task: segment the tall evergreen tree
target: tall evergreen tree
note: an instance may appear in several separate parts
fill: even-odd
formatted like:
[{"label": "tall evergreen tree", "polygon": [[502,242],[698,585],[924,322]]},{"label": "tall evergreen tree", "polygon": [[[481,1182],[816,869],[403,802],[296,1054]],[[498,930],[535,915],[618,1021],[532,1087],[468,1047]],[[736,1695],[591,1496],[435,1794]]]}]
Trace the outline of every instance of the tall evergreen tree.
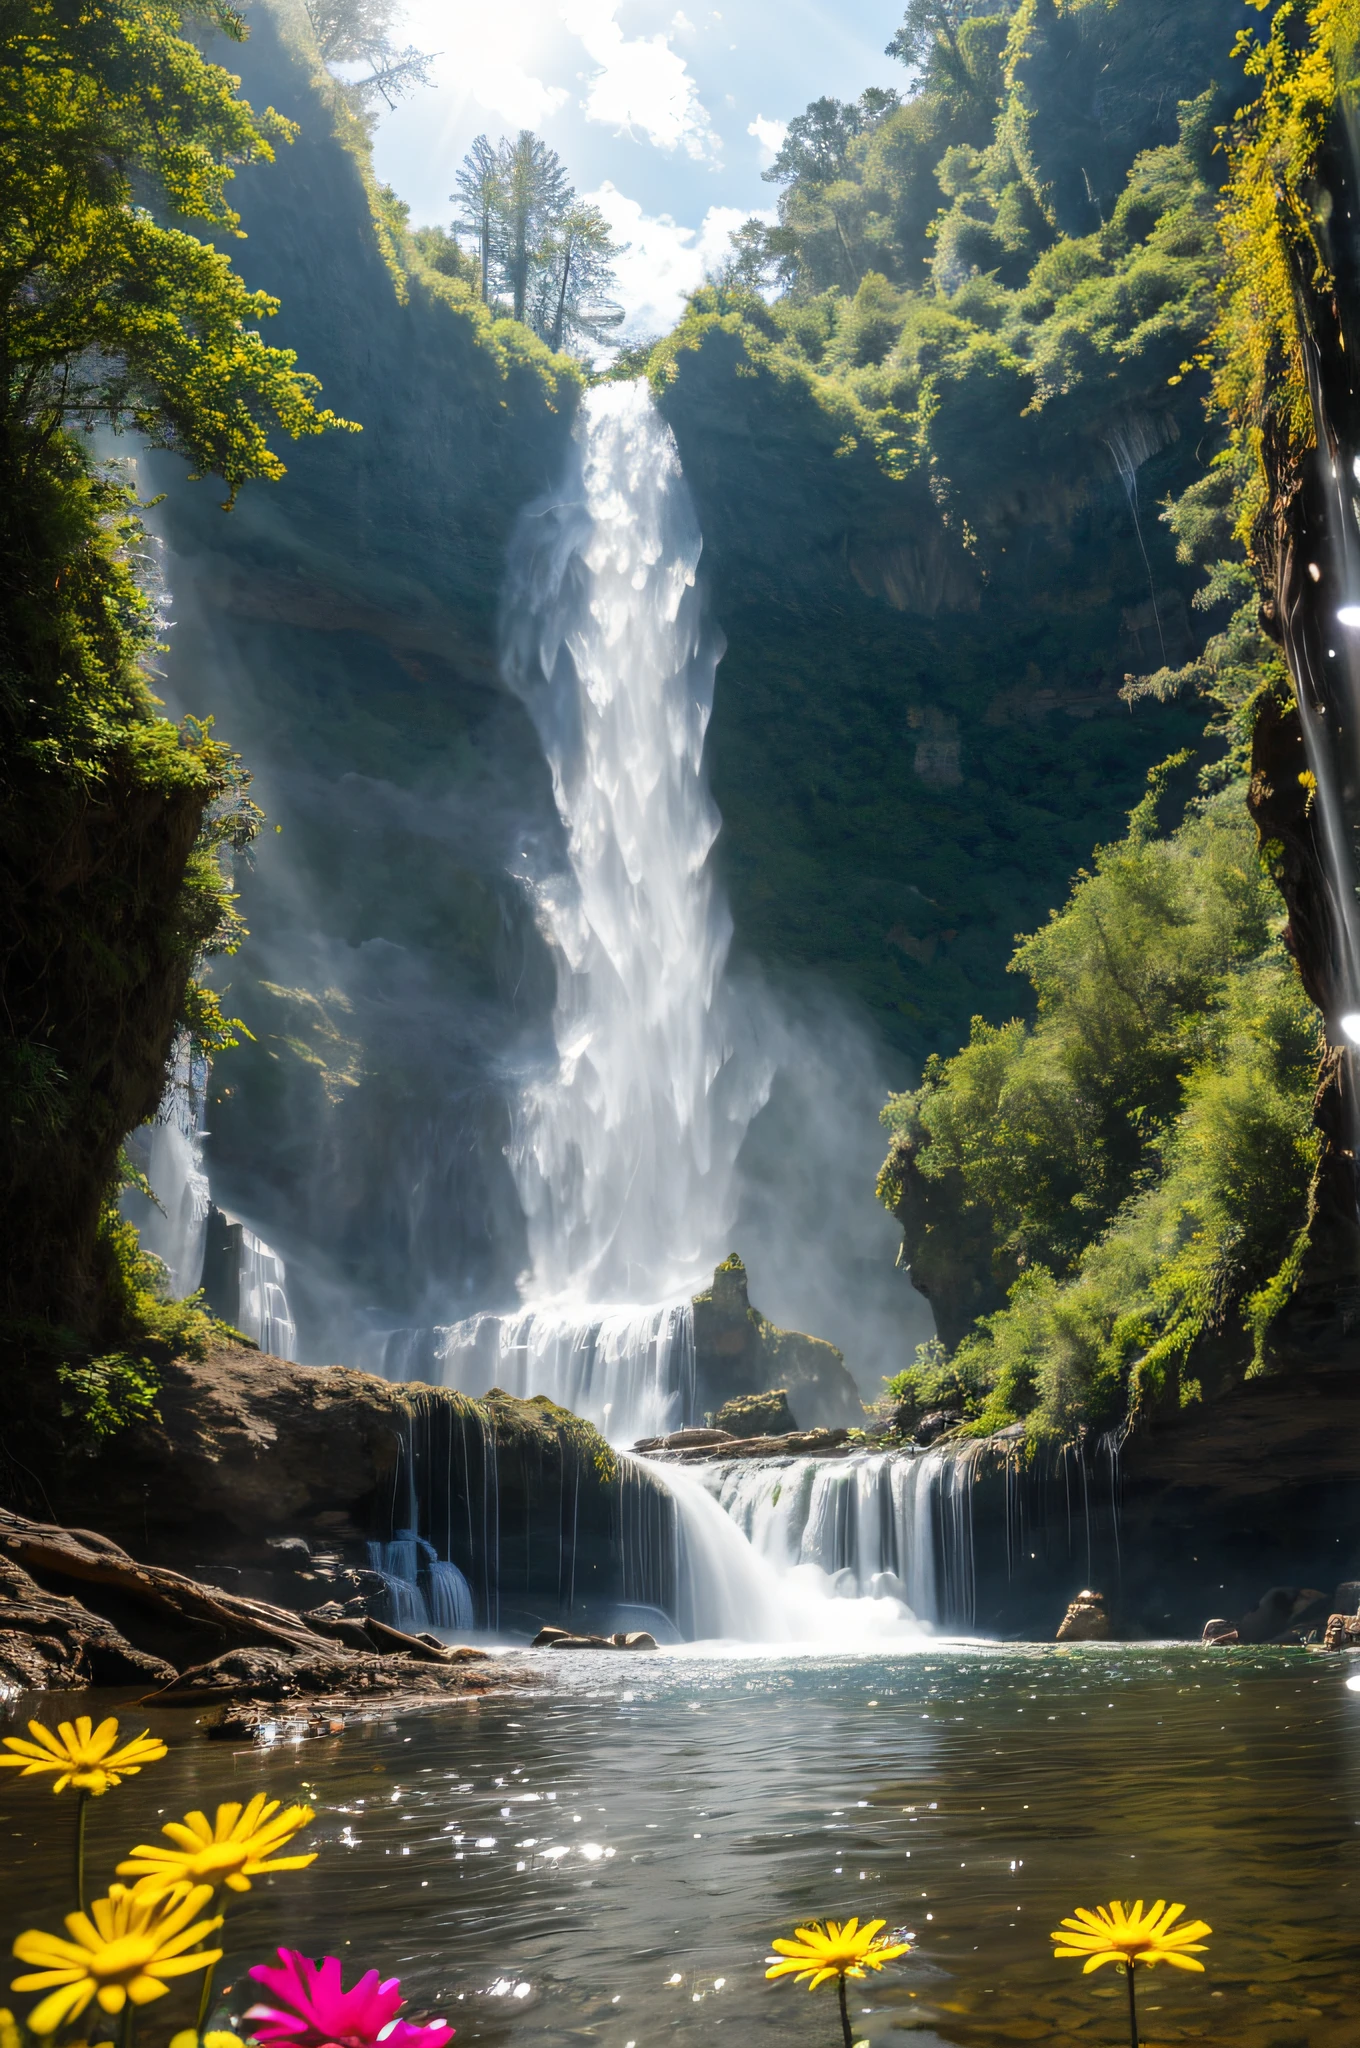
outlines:
[{"label": "tall evergreen tree", "polygon": [[480,272],[480,289],[483,302],[489,302],[505,196],[502,153],[493,148],[485,134],[476,137],[455,179],[455,192],[449,196],[460,209],[454,225],[476,239]]},{"label": "tall evergreen tree", "polygon": [[501,209],[504,237],[500,260],[514,319],[525,321],[536,264],[545,242],[566,214],[574,196],[559,156],[541,139],[526,129],[520,131],[513,144],[502,144],[500,159],[503,183]]},{"label": "tall evergreen tree", "polygon": [[368,65],[367,75],[342,82],[362,111],[370,111],[378,98],[390,109],[417,86],[429,84],[432,55],[410,46],[399,48],[392,35],[398,0],[306,0],[306,9],[323,58],[327,64],[354,62]]},{"label": "tall evergreen tree", "polygon": [[604,296],[613,281],[612,259],[621,252],[612,239],[607,220],[596,206],[573,203],[551,229],[542,246],[540,267],[540,299],[533,324],[552,349],[559,350],[575,335],[600,340],[623,320],[622,310],[609,304]]}]

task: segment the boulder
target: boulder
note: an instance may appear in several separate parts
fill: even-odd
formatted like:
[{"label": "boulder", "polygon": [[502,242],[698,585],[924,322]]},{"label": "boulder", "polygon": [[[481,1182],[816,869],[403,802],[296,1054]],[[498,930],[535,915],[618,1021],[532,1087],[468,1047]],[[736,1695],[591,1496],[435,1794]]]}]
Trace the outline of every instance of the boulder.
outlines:
[{"label": "boulder", "polygon": [[154,1698],[157,1706],[191,1706],[222,1701],[276,1702],[324,1698],[342,1700],[488,1690],[493,1681],[488,1674],[451,1662],[439,1670],[404,1656],[354,1655],[337,1647],[318,1644],[313,1651],[291,1654],[275,1649],[237,1649],[186,1671]]},{"label": "boulder", "polygon": [[940,1409],[930,1412],[921,1417],[914,1430],[914,1439],[921,1446],[929,1446],[948,1431],[959,1425],[964,1419],[961,1411]]},{"label": "boulder", "polygon": [[1322,1647],[1330,1652],[1348,1649],[1360,1649],[1360,1615],[1334,1613],[1327,1618]]},{"label": "boulder", "polygon": [[1360,1580],[1351,1579],[1342,1582],[1337,1586],[1331,1600],[1331,1612],[1345,1615],[1353,1615],[1360,1614]]},{"label": "boulder", "polygon": [[1083,1589],[1069,1605],[1057,1631],[1056,1641],[1107,1641],[1113,1639],[1113,1631],[1103,1593]]},{"label": "boulder", "polygon": [[715,1426],[736,1438],[766,1437],[796,1433],[798,1425],[790,1406],[787,1389],[779,1388],[756,1394],[741,1396],[725,1404],[715,1416]]},{"label": "boulder", "polygon": [[584,1633],[577,1634],[557,1627],[547,1626],[541,1629],[531,1644],[531,1648],[568,1649],[617,1650],[629,1652],[655,1650],[659,1647],[654,1636],[648,1631],[617,1632],[609,1636]]},{"label": "boulder", "polygon": [[1241,1618],[1236,1625],[1240,1641],[1247,1644],[1298,1641],[1311,1624],[1326,1622],[1326,1598],[1319,1589],[1277,1586],[1271,1588],[1263,1595],[1255,1608]]}]

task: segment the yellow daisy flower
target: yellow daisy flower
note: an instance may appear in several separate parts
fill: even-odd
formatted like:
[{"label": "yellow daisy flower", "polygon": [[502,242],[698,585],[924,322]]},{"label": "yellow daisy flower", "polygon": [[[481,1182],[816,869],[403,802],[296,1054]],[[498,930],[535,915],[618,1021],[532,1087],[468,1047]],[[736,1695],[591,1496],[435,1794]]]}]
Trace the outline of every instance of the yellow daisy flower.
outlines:
[{"label": "yellow daisy flower", "polygon": [[1141,1899],[1132,1906],[1114,1901],[1093,1911],[1079,1908],[1052,1933],[1056,1958],[1084,1959],[1084,1975],[1108,1963],[1151,1966],[1163,1961],[1183,1970],[1202,1972],[1205,1966],[1187,1951],[1204,1952],[1203,1937],[1213,1932],[1207,1924],[1197,1920],[1174,1926],[1185,1907],[1158,1899],[1146,1914]]},{"label": "yellow daisy flower", "polygon": [[34,1973],[14,1979],[10,1988],[17,1992],[44,1991],[50,1993],[28,2016],[31,2033],[44,2037],[82,2014],[94,1999],[105,2014],[118,2015],[129,2000],[139,2006],[164,1995],[170,1986],[162,1980],[212,1966],[223,1952],[194,1947],[222,1924],[220,1917],[202,1920],[194,1918],[211,1902],[211,1887],[179,1884],[170,1889],[113,1885],[107,1897],[94,1901],[88,1914],[79,1911],[65,1917],[68,1940],[31,1929],[14,1940],[13,1951],[18,1960],[38,1966]]},{"label": "yellow daisy flower", "polygon": [[844,1923],[826,1922],[796,1929],[793,1939],[776,1938],[771,1945],[785,1960],[776,1962],[765,1972],[768,1980],[792,1974],[798,1981],[808,1977],[810,1992],[834,1977],[864,1978],[867,1969],[880,1970],[886,1962],[908,1952],[911,1944],[878,1940],[879,1933],[886,1923],[880,1919],[859,1925],[857,1917]]},{"label": "yellow daisy flower", "polygon": [[275,1854],[316,1818],[311,1806],[293,1805],[279,1812],[280,1803],[259,1792],[244,1806],[237,1802],[219,1805],[212,1823],[202,1811],[189,1812],[181,1822],[166,1823],[161,1832],[180,1846],[139,1845],[117,1866],[118,1876],[151,1877],[227,1886],[237,1892],[249,1891],[252,1876],[307,1867],[315,1858],[315,1851],[286,1858]]},{"label": "yellow daisy flower", "polygon": [[60,1794],[70,1784],[80,1792],[97,1797],[118,1784],[123,1777],[135,1774],[146,1764],[166,1757],[166,1743],[144,1732],[115,1749],[119,1728],[117,1718],[109,1717],[95,1727],[90,1716],[78,1716],[74,1723],[61,1722],[56,1734],[35,1720],[28,1723],[31,1741],[14,1735],[3,1738],[3,1746],[14,1753],[0,1757],[0,1766],[18,1768],[23,1776],[59,1773],[53,1791]]}]

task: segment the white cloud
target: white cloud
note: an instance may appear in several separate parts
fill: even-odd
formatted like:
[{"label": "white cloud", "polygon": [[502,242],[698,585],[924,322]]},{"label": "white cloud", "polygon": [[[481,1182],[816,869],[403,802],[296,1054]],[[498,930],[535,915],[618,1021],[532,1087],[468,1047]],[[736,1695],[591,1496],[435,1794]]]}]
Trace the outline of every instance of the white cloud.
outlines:
[{"label": "white cloud", "polygon": [[[567,87],[547,83],[534,59],[547,60],[560,33],[555,0],[497,0],[496,6],[457,7],[457,37],[451,37],[448,0],[409,0],[402,14],[402,30],[418,47],[437,52],[435,72],[439,93],[460,110],[470,101],[509,126],[537,128],[569,100]],[[401,120],[408,121],[414,102],[405,102]]]},{"label": "white cloud", "polygon": [[[612,294],[625,309],[625,331],[640,338],[670,331],[682,313],[684,301],[729,254],[729,237],[750,215],[742,209],[728,206],[710,206],[699,229],[682,226],[667,215],[647,216],[640,204],[607,182],[585,197],[606,215],[616,240],[628,245],[615,264],[616,279]],[[772,222],[777,216],[768,210],[759,216]]]},{"label": "white cloud", "polygon": [[565,0],[560,13],[567,28],[581,40],[589,56],[601,67],[590,79],[583,106],[587,119],[628,132],[642,131],[654,145],[670,152],[681,146],[695,160],[713,157],[720,145],[684,60],[672,49],[666,34],[627,39],[615,17],[622,0]]},{"label": "white cloud", "polygon": [[774,159],[786,138],[788,131],[787,123],[757,114],[747,129],[747,133],[755,137],[760,144],[762,167],[767,167]]},{"label": "white cloud", "polygon": [[510,11],[487,9],[480,14],[470,9],[461,21],[457,51],[441,57],[436,67],[442,79],[447,76],[448,84],[515,128],[537,128],[569,99],[565,88],[548,84],[520,62],[524,52],[523,22]]}]

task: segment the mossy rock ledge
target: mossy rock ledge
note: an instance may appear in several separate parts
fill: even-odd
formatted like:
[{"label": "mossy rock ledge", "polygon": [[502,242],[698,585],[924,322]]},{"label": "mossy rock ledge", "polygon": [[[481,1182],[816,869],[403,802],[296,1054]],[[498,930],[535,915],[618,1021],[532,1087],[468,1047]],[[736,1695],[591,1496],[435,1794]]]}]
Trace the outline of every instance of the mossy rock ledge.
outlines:
[{"label": "mossy rock ledge", "polygon": [[[245,1345],[221,1345],[200,1359],[179,1358],[163,1370],[155,1417],[125,1430],[94,1454],[52,1451],[27,1473],[11,1467],[5,1491],[17,1511],[96,1531],[151,1565],[166,1566],[302,1612],[349,1593],[369,1565],[367,1543],[413,1525],[465,1573],[478,1607],[506,1626],[537,1628],[561,1613],[563,1530],[576,1529],[571,1605],[578,1618],[621,1597],[618,1555],[619,1470],[613,1452],[593,1428],[543,1397],[522,1401],[494,1389],[480,1401],[444,1388],[392,1382],[342,1366],[312,1367],[276,1359]],[[487,1541],[472,1547],[468,1531],[489,1528],[488,1515],[497,1526],[495,1577],[486,1580]]]}]

